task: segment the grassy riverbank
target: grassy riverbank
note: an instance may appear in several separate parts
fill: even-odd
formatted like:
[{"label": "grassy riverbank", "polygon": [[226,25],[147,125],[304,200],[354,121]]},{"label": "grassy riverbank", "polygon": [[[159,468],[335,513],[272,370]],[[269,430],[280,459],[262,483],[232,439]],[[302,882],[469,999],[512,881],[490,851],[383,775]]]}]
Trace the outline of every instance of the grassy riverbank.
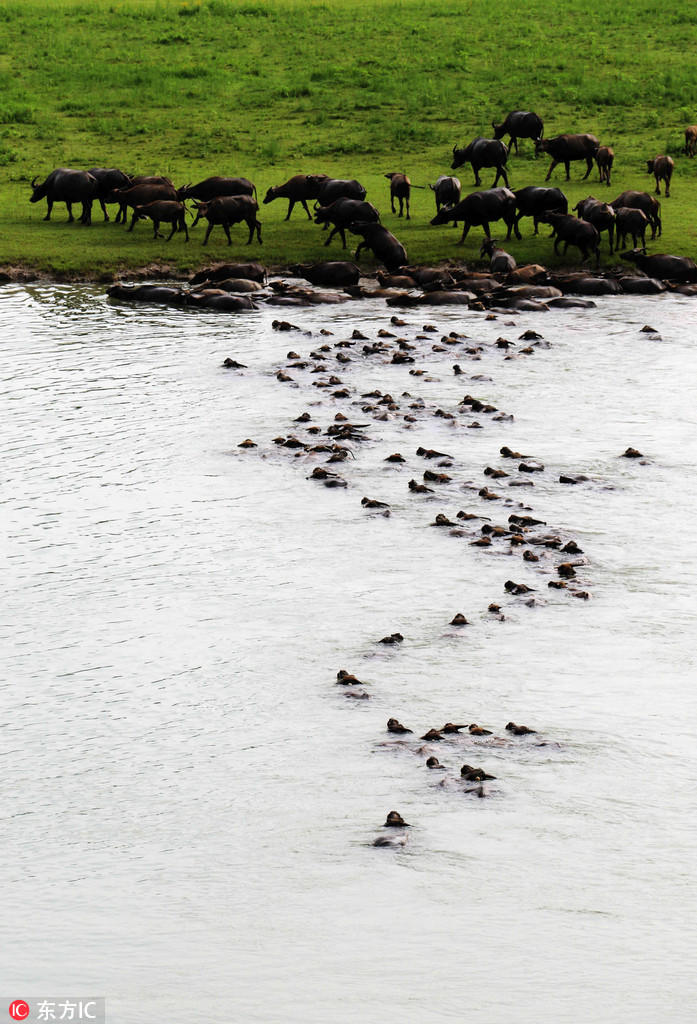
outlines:
[{"label": "grassy riverbank", "polygon": [[[341,255],[338,240],[325,250],[321,231],[297,208],[287,224],[285,200],[261,207],[264,244],[245,247],[246,229],[234,228],[231,248],[217,227],[205,251],[201,224],[187,246],[178,235],[168,244],[152,240],[152,226],[142,221],[131,235],[113,224],[103,224],[96,206],[92,228],[66,224],[65,205],[55,206],[52,223],[43,223],[46,204],[29,205],[29,181],[57,167],[118,166],[132,173],[165,173],[181,184],[215,174],[248,176],[256,182],[261,201],[268,187],[302,171],[359,178],[414,262],[477,258],[482,231],[474,228],[464,247],[455,246],[456,230],[427,224],[435,209],[431,191],[414,190],[410,223],[392,216],[385,172],[404,169],[418,185],[449,172],[452,147],[490,130],[510,109],[535,109],[544,119],[546,136],[565,131],[591,131],[617,152],[611,190],[580,179],[583,165],[574,164],[568,188],[558,167],[551,182],[564,188],[573,203],[589,194],[612,198],[625,188],[654,190],[643,161],[666,152],[677,160],[671,197],[663,201],[664,235],[651,249],[694,256],[697,245],[697,162],[681,155],[684,126],[697,122],[697,66],[687,58],[697,38],[697,9],[691,0],[676,0],[658,16],[648,0],[609,5],[597,0],[514,0],[496,14],[486,0],[435,0],[431,3],[354,0],[306,3],[296,0],[89,2],[25,0],[0,6],[0,266],[23,264],[60,273],[94,273],[164,261],[184,270],[216,257],[260,256],[271,264]],[[543,183],[549,160],[533,160],[530,142],[508,161],[512,187]],[[525,220],[523,241],[509,245],[519,261],[554,262],[546,231],[536,240]],[[458,171],[465,192],[475,188],[469,166]],[[483,187],[490,186],[494,172],[483,172]]]}]

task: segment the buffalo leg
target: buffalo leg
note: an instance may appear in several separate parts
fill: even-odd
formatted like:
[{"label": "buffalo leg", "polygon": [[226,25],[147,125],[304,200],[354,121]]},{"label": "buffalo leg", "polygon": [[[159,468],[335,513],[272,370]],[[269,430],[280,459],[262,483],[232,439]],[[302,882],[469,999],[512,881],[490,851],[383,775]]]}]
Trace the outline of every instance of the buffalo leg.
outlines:
[{"label": "buffalo leg", "polygon": [[[391,198],[391,211],[393,215],[396,211],[395,210],[394,200],[394,196],[391,192],[390,200]],[[401,215],[401,210],[400,212],[400,217]]]},{"label": "buffalo leg", "polygon": [[228,222],[224,221],[222,225],[228,240],[228,245],[231,245],[230,226]]},{"label": "buffalo leg", "polygon": [[586,180],[590,174],[592,169],[593,162],[593,158],[589,156],[590,157],[586,157],[587,169],[586,173],[581,180]]},{"label": "buffalo leg", "polygon": [[[559,161],[553,159],[545,179],[546,181],[550,180],[551,175],[554,169],[557,165]],[[567,165],[567,175],[568,173],[568,163]]]},{"label": "buffalo leg", "polygon": [[[470,224],[466,221],[463,224],[463,229],[462,236],[456,244],[461,245],[463,244],[468,233],[470,228]],[[487,226],[487,235],[488,233],[488,224]]]},{"label": "buffalo leg", "polygon": [[496,176],[492,187],[496,187],[499,177],[503,177],[506,188],[509,184],[507,174],[505,168],[501,165],[497,165]]},{"label": "buffalo leg", "polygon": [[106,205],[103,199],[99,200],[101,206],[104,217],[104,221],[107,222],[110,220],[106,206]]},{"label": "buffalo leg", "polygon": [[69,216],[68,219],[68,223],[73,223],[74,219],[72,211],[72,203],[70,202],[66,202],[66,204]]},{"label": "buffalo leg", "polygon": [[211,232],[213,227],[213,223],[209,222],[207,228],[205,236],[203,243],[204,248],[207,243]]},{"label": "buffalo leg", "polygon": [[358,259],[361,252],[364,248],[367,248],[367,244],[364,240],[359,243],[355,252],[354,259]]},{"label": "buffalo leg", "polygon": [[[286,216],[283,220],[289,220],[296,201],[291,199],[289,202],[288,211]],[[307,211],[307,207],[306,208]]]},{"label": "buffalo leg", "polygon": [[135,222],[139,219],[135,211],[134,209],[134,211],[131,219],[131,223],[129,228],[128,229],[129,232],[132,232],[134,228]]},{"label": "buffalo leg", "polygon": [[330,233],[324,243],[325,247],[329,245],[331,241],[334,236],[339,230],[338,226],[335,225],[332,229]]},{"label": "buffalo leg", "polygon": [[259,244],[263,244],[261,234],[261,223],[255,218],[255,227],[257,232],[257,236]]},{"label": "buffalo leg", "polygon": [[179,225],[179,231],[183,230],[185,234],[185,241],[188,242],[189,238],[188,228],[186,224],[186,215],[185,213],[181,215],[181,221]]},{"label": "buffalo leg", "polygon": [[475,176],[475,180],[474,184],[477,186],[481,186],[481,180],[479,174],[479,168],[473,165],[473,169]]},{"label": "buffalo leg", "polygon": [[410,219],[410,200],[408,196],[407,196],[405,200],[406,208],[406,219]]},{"label": "buffalo leg", "polygon": [[564,163],[566,171],[566,181],[570,181],[570,161],[566,160]]},{"label": "buffalo leg", "polygon": [[611,224],[608,230],[609,244],[610,248],[609,249],[611,255],[613,252],[614,228],[612,224]]},{"label": "buffalo leg", "polygon": [[255,224],[256,223],[254,219],[250,219],[247,223],[249,228],[249,236],[246,244],[248,245],[252,242],[254,234]]},{"label": "buffalo leg", "polygon": [[177,220],[172,220],[172,227],[170,233],[165,240],[166,242],[170,241],[173,235],[178,228]]}]

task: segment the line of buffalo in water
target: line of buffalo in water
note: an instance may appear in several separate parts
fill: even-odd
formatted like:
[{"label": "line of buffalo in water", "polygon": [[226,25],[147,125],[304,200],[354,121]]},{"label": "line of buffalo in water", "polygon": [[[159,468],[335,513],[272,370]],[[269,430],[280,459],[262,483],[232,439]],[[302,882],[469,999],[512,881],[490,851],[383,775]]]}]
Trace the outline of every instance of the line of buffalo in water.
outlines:
[{"label": "line of buffalo in water", "polygon": [[[596,161],[601,182],[610,185],[614,153],[591,134],[564,134],[544,139],[542,119],[532,112],[514,111],[500,124],[493,123],[495,139],[477,138],[463,148],[453,147],[452,170],[469,163],[479,186],[481,168],[495,167],[493,187],[461,196],[461,182],[452,175],[440,175],[432,188],[437,210],[430,224],[462,223],[461,245],[472,227],[479,226],[491,240],[490,224],[503,220],[507,230],[506,239],[522,237],[519,228],[522,217],[532,217],[535,235],[541,222],[551,225],[555,254],[575,246],[584,262],[594,256],[599,266],[601,232],[607,232],[610,253],[632,241],[633,252],[621,254],[645,271],[646,253],[646,231],[650,227],[652,240],[662,233],[660,202],[648,193],[629,189],[608,204],[590,196],[573,207],[578,216],[570,215],[568,199],[560,188],[534,186],[510,190],[506,168],[509,150],[501,138],[508,132],[511,146],[518,152],[518,138],[532,138],[536,153],[548,152],[552,159],[545,181],[560,162],[564,164],[568,181],[572,161],[585,161],[587,179]],[[166,177],[131,176],[115,168],[94,168],[87,171],[57,168],[40,185],[33,179],[31,203],[47,199],[49,221],[54,202],[66,202],[70,223],[73,203],[82,205],[81,223],[90,224],[93,201],[100,202],[105,221],[110,220],[106,205],[119,204],[116,222],[125,224],[131,209],[130,232],[140,219],[151,219],[156,239],[163,223],[171,226],[166,241],[179,231],[189,240],[186,200],[192,200],[195,213],[192,228],[202,219],[208,221],[203,244],[207,244],[214,226],[222,227],[231,245],[230,227],[244,222],[248,229],[247,244],[262,240],[256,185],[246,178],[210,177],[178,188]],[[338,234],[346,249],[346,230],[361,237],[354,258],[367,248],[390,271],[397,271],[408,262],[406,248],[380,221],[380,211],[366,200],[366,189],[356,180],[334,179],[324,174],[297,174],[281,185],[269,187],[262,203],[267,204],[281,197],[288,200],[287,221],[298,203],[312,220],[308,201],[314,202],[314,221],[329,230],[325,246]],[[691,259],[662,255],[650,274],[679,281],[697,281],[697,268]],[[394,172],[384,175],[390,182],[391,211],[410,218],[410,193],[413,186],[407,174]],[[674,163],[670,157],[658,156],[647,162],[648,172],[655,174],[657,195],[663,179],[667,197]],[[515,269],[515,259],[500,249],[488,249],[493,269]],[[686,131],[686,154],[691,155],[691,128]],[[506,185],[496,187],[500,176]]]}]

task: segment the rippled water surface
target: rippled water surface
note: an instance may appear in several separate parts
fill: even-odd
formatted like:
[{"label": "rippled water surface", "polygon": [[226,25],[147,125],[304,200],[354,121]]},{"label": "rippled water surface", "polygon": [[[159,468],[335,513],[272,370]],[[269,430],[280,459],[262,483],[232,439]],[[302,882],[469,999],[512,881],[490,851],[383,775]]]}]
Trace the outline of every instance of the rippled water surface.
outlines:
[{"label": "rippled water surface", "polygon": [[[240,316],[110,305],[99,288],[5,286],[0,295],[3,348],[3,544],[2,885],[6,937],[0,957],[7,996],[61,992],[105,995],[111,1024],[160,1021],[356,1024],[393,1018],[405,1022],[678,1022],[694,1020],[696,671],[695,666],[697,305],[682,297],[599,299],[597,309],[498,316],[445,307],[408,311],[398,329],[381,301]],[[576,584],[591,600],[547,588],[565,554],[535,545],[540,563],[526,563],[507,539],[472,548],[483,520],[466,521],[466,537],[428,524],[466,510],[506,525],[510,513],[531,514],[584,550]],[[327,467],[347,479],[345,490],[306,479],[326,458],[273,445],[275,436],[312,437],[294,419],[306,409],[323,432],[340,412],[367,427],[350,460]],[[291,368],[288,384],[274,376],[291,348],[301,354],[349,338],[357,327],[373,342],[382,327],[413,343],[414,364],[392,365],[389,354],[362,357],[362,342],[326,353],[324,375]],[[392,715],[420,734],[449,720],[485,725],[494,736],[400,745],[385,729]],[[391,808],[412,824],[403,849],[372,847]],[[525,476],[498,453],[503,444],[544,462],[531,487],[507,487]],[[496,338],[517,339],[533,328],[551,345],[507,360]],[[479,800],[458,779],[465,761],[496,775]],[[352,700],[334,680],[341,667],[364,679],[370,700]],[[516,416],[511,423],[457,405],[468,393]],[[453,478],[421,496],[406,487],[428,469]],[[392,395],[400,409],[361,410],[375,388]],[[419,445],[452,455],[444,470],[414,454]],[[331,373],[350,389],[349,399],[312,385]],[[534,606],[503,591],[508,579],[533,587]],[[390,517],[361,508],[363,495],[390,503]],[[517,740],[503,730],[510,719],[539,730]],[[272,331],[277,316],[288,316],[302,331]],[[392,649],[375,642],[397,630],[406,640]],[[559,473],[585,474],[589,481],[564,487]],[[435,753],[449,771],[426,770],[426,754]],[[506,468],[513,477],[491,481],[484,466]],[[248,365],[242,372],[220,368],[227,355]],[[477,493],[485,483],[502,498],[487,503]],[[451,329],[471,340],[440,345]],[[617,457],[631,444],[646,460]],[[459,611],[471,625],[447,625]],[[383,461],[399,450],[404,467]],[[505,621],[486,610],[499,602]]]}]

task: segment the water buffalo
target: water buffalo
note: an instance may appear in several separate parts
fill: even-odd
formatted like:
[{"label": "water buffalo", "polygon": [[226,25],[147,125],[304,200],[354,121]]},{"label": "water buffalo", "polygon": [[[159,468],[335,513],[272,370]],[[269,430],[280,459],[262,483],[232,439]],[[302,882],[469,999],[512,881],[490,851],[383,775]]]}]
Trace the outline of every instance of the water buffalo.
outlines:
[{"label": "water buffalo", "polygon": [[[132,183],[131,178],[124,172],[115,168],[91,168],[87,171],[97,180],[98,186],[93,198],[100,202],[105,222],[110,220],[106,207],[107,198],[112,191],[116,189],[129,187]],[[116,224],[121,221],[121,207],[116,218]]]},{"label": "water buffalo", "polygon": [[463,221],[463,233],[457,244],[463,244],[471,226],[482,226],[486,237],[491,237],[489,223],[503,219],[507,226],[506,240],[510,239],[511,231],[515,228],[516,216],[516,198],[513,192],[507,188],[500,187],[471,193],[454,206],[442,208],[431,221],[431,225],[438,225],[454,221]]},{"label": "water buffalo", "polygon": [[68,210],[68,223],[73,222],[72,205],[79,202],[83,205],[80,220],[83,224],[91,225],[91,208],[98,186],[97,179],[88,172],[66,168],[60,168],[51,172],[42,184],[36,184],[36,177],[31,181],[32,195],[29,202],[35,203],[46,197],[48,210],[44,220],[50,221],[53,204],[57,202],[65,202]]},{"label": "water buffalo", "polygon": [[599,147],[599,140],[593,134],[562,134],[549,139],[537,139],[535,145],[537,155],[541,152],[548,152],[553,159],[545,179],[549,180],[554,169],[559,163],[563,163],[566,170],[566,180],[570,181],[570,161],[585,160],[587,165],[587,170],[582,180],[586,179],[592,170],[593,162]]},{"label": "water buffalo", "polygon": [[509,113],[502,124],[492,123],[495,139],[500,140],[505,134],[509,134],[509,149],[512,145],[518,154],[518,138],[528,138],[536,140],[542,137],[544,129],[543,123],[539,116],[533,112],[527,111],[514,111]]},{"label": "water buffalo", "polygon": [[492,187],[496,187],[499,177],[503,178],[506,186],[508,186],[508,179],[505,167],[508,155],[508,148],[498,139],[491,140],[482,137],[478,137],[461,150],[453,146],[453,161],[450,169],[456,169],[467,162],[471,164],[475,177],[475,183],[478,187],[481,183],[479,173],[481,167],[496,167],[496,175]]},{"label": "water buffalo", "polygon": [[213,309],[226,312],[242,312],[254,310],[258,308],[254,303],[251,297],[240,295],[233,295],[221,289],[214,288],[184,293],[184,301],[187,306],[193,306],[198,308]]},{"label": "water buffalo", "polygon": [[517,213],[515,222],[516,236],[521,238],[518,228],[520,219],[525,216],[533,216],[534,228],[534,234],[538,234],[538,225],[544,213],[551,212],[568,213],[568,199],[561,189],[536,186],[528,186],[514,191]]},{"label": "water buffalo", "polygon": [[328,246],[335,234],[339,233],[342,241],[342,247],[346,248],[345,230],[352,221],[370,221],[377,222],[381,219],[378,211],[371,203],[353,199],[341,198],[326,206],[322,206],[317,209],[315,216],[315,222],[319,224],[334,225],[324,244]]},{"label": "water buffalo", "polygon": [[180,202],[190,198],[201,201],[208,201],[221,196],[230,196],[247,195],[256,197],[256,186],[252,182],[245,178],[209,177],[195,185],[187,185],[177,189],[177,196]]},{"label": "water buffalo", "polygon": [[595,253],[597,266],[600,259],[600,237],[598,231],[591,223],[568,214],[549,213],[545,215],[544,220],[551,225],[553,234],[555,238],[554,247],[555,254],[559,255],[559,243],[564,242],[564,256],[570,244],[580,249],[584,261],[589,258],[589,252]]},{"label": "water buffalo", "polygon": [[607,146],[600,146],[596,154],[596,162],[599,173],[599,182],[605,182],[608,187],[611,185],[611,172],[614,159],[614,152],[612,148]]},{"label": "water buffalo", "polygon": [[498,247],[495,240],[488,238],[482,242],[480,249],[480,256],[488,255],[490,259],[490,271],[495,274],[500,273],[504,274],[512,272],[517,266],[515,259],[508,253],[504,250]]},{"label": "water buffalo", "polygon": [[372,250],[376,258],[383,263],[389,271],[395,271],[407,263],[407,253],[403,245],[384,226],[372,222],[354,221],[348,226],[351,233],[363,236],[354,255],[357,260],[363,249],[368,248]]},{"label": "water buffalo", "polygon": [[330,180],[326,174],[317,174],[311,175],[299,174],[294,176],[282,185],[270,187],[262,203],[267,204],[278,198],[286,198],[289,202],[287,216],[283,219],[288,220],[296,203],[301,203],[309,219],[313,219],[307,204],[307,200],[314,200],[318,198],[321,185],[326,181]]},{"label": "water buffalo", "polygon": [[399,203],[399,217],[403,217],[403,209],[406,204],[406,219],[410,219],[410,199],[411,183],[409,178],[405,173],[392,172],[385,174],[385,177],[390,180],[391,213],[395,214],[395,198]]},{"label": "water buffalo", "polygon": [[687,156],[694,157],[695,153],[697,150],[697,125],[686,127],[685,132],[685,147],[684,151]]},{"label": "water buffalo", "polygon": [[291,265],[288,269],[296,276],[308,280],[311,284],[326,287],[347,287],[356,285],[360,277],[360,269],[356,264],[346,261],[333,261],[307,265],[309,264]]},{"label": "water buffalo", "polygon": [[599,234],[607,229],[609,241],[609,250],[612,255],[616,215],[614,207],[590,196],[583,200],[579,201],[573,209],[578,213],[578,217],[594,225]]},{"label": "water buffalo", "polygon": [[661,155],[647,161],[647,173],[654,175],[656,184],[656,194],[660,196],[660,181],[665,180],[665,196],[670,197],[670,183],[674,167],[674,162],[672,157]]},{"label": "water buffalo", "polygon": [[609,204],[616,210],[622,207],[640,209],[645,213],[652,227],[652,240],[662,233],[662,224],[660,214],[660,203],[653,196],[646,192],[630,190],[624,192]]},{"label": "water buffalo", "polygon": [[115,284],[108,289],[107,293],[110,298],[119,300],[144,302],[175,306],[183,306],[185,299],[182,289],[158,285],[143,285],[135,286],[131,285]]},{"label": "water buffalo", "polygon": [[335,179],[330,178],[320,182],[318,192],[316,198],[316,205],[327,206],[339,198],[347,198],[359,200],[364,200],[366,195],[366,189],[357,180]]},{"label": "water buffalo", "polygon": [[256,229],[258,242],[262,245],[261,230],[261,225],[256,216],[259,208],[256,200],[249,196],[238,196],[218,197],[208,202],[193,203],[197,212],[192,228],[196,225],[201,218],[207,219],[208,225],[202,245],[206,245],[214,225],[222,225],[229,243],[231,245],[230,226],[245,221],[249,230],[249,236],[246,244],[251,244]]},{"label": "water buffalo", "polygon": [[185,242],[189,241],[188,229],[186,223],[186,208],[183,203],[170,200],[157,200],[147,204],[134,207],[129,231],[132,231],[138,219],[151,219],[154,226],[153,238],[163,237],[159,231],[160,222],[171,223],[171,230],[165,241],[170,240],[175,231],[185,231]]},{"label": "water buffalo", "polygon": [[646,246],[645,233],[649,225],[648,217],[642,210],[619,206],[616,210],[616,242],[617,248],[623,248],[626,244],[627,235],[631,235],[633,247],[637,248],[640,242],[642,248]]},{"label": "water buffalo", "polygon": [[119,203],[119,213],[117,223],[120,217],[125,225],[128,206],[132,208],[160,200],[177,201],[177,193],[171,184],[142,183],[133,185],[127,188],[113,189],[105,198],[105,203]]},{"label": "water buffalo", "polygon": [[662,254],[647,255],[645,249],[635,249],[620,254],[621,259],[634,263],[645,275],[662,280],[670,280],[678,282],[697,282],[697,264],[691,258]]},{"label": "water buffalo", "polygon": [[440,175],[435,184],[428,185],[435,192],[436,213],[440,211],[441,206],[449,206],[457,204],[460,200],[461,196],[461,184],[458,178],[451,176]]},{"label": "water buffalo", "polygon": [[258,262],[239,264],[231,264],[227,263],[214,268],[210,268],[196,273],[191,279],[190,284],[194,286],[207,281],[218,281],[230,278],[243,278],[265,284],[267,279],[266,268]]}]

